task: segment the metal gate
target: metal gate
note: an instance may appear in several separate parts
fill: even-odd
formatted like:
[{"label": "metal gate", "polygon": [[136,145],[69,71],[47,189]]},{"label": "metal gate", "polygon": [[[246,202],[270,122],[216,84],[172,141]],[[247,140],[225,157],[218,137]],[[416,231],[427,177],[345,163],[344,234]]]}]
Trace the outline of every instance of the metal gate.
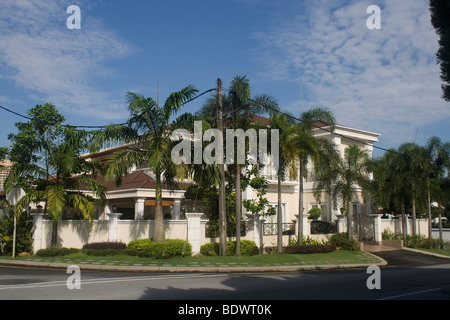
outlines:
[{"label": "metal gate", "polygon": [[374,218],[368,215],[364,214],[358,214],[353,217],[353,235],[358,237],[359,242],[374,242],[375,240],[375,233]]}]

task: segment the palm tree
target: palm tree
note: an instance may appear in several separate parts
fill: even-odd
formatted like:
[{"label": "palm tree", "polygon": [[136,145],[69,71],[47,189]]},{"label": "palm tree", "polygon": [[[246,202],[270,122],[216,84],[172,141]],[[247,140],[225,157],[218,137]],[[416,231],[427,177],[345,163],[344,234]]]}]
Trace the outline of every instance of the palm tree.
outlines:
[{"label": "palm tree", "polygon": [[190,85],[181,90],[170,94],[161,108],[152,98],[147,98],[139,94],[127,92],[127,99],[130,116],[126,124],[113,124],[95,133],[92,142],[92,150],[118,143],[126,144],[128,146],[123,150],[116,153],[108,163],[107,176],[114,177],[119,184],[122,177],[135,165],[147,164],[152,169],[156,182],[154,233],[153,241],[158,242],[165,241],[162,204],[162,184],[163,180],[170,188],[176,187],[176,177],[177,169],[171,158],[171,152],[173,144],[169,127],[171,116],[178,112],[182,105],[194,97],[198,90]]},{"label": "palm tree", "polygon": [[298,161],[297,170],[293,170],[292,178],[298,177],[299,183],[299,213],[298,217],[299,221],[298,236],[299,242],[302,238],[303,226],[303,217],[304,179],[308,174],[308,163],[310,159],[317,168],[318,163],[320,157],[327,157],[327,153],[330,149],[328,140],[315,138],[313,134],[313,130],[318,122],[325,123],[333,132],[335,124],[335,117],[328,109],[317,107],[302,113],[300,119],[298,119],[298,125],[299,129],[296,146],[298,157]]},{"label": "palm tree", "polygon": [[407,234],[406,203],[411,196],[411,186],[408,182],[408,168],[410,161],[410,156],[401,153],[395,149],[389,149],[380,159],[372,161],[371,164],[374,174],[371,188],[374,199],[377,204],[385,208],[389,208],[392,204],[396,211],[400,211],[402,218],[402,228],[403,238],[406,239]]},{"label": "palm tree", "polygon": [[[279,112],[278,103],[274,98],[266,94],[262,94],[252,97],[249,80],[246,76],[235,76],[232,80],[228,91],[228,95],[223,96],[224,113],[225,117],[224,123],[226,128],[233,129],[242,129],[244,132],[252,126],[252,114],[258,114]],[[241,164],[236,162],[234,166],[235,178],[236,230],[236,248],[235,255],[240,255],[241,221],[242,210],[241,173],[242,168]],[[216,103],[215,99],[209,99],[199,112],[198,115],[210,123],[214,123],[216,118]],[[233,167],[232,165],[228,165],[229,170]]]},{"label": "palm tree", "polygon": [[363,192],[367,189],[369,181],[368,174],[369,176],[368,165],[370,158],[369,154],[356,145],[350,145],[345,149],[343,158],[339,157],[338,161],[329,164],[328,168],[322,168],[316,171],[314,186],[314,193],[316,198],[320,199],[321,193],[325,190],[330,196],[334,206],[336,209],[340,200],[343,212],[347,217],[348,238],[353,238],[352,225],[352,212],[351,205],[354,193],[357,186],[363,188]]},{"label": "palm tree", "polygon": [[448,191],[450,183],[450,142],[444,143],[437,137],[431,137],[428,141],[425,147],[428,158],[426,169],[427,179],[427,185],[426,185],[428,197],[428,220],[429,238],[431,239],[432,230],[431,229],[431,199],[432,199],[438,202],[438,207],[440,235],[442,241],[442,233],[441,212],[439,209],[439,203],[446,204],[449,200],[449,193]]},{"label": "palm tree", "polygon": [[[5,190],[8,194],[13,187],[20,186],[27,192],[17,203],[15,207],[15,214],[19,214],[32,202],[38,203],[44,200],[45,204],[45,210],[53,222],[51,243],[52,247],[57,247],[57,238],[58,222],[66,207],[77,209],[84,219],[92,222],[95,211],[94,198],[78,190],[87,188],[93,191],[94,196],[105,202],[105,187],[90,177],[100,168],[96,162],[88,161],[80,157],[80,151],[83,145],[79,132],[67,127],[64,131],[64,141],[53,147],[48,144],[44,147],[46,155],[46,169],[36,165],[19,163],[14,165],[5,185]],[[35,177],[31,181],[29,177]]]},{"label": "palm tree", "polygon": [[281,182],[285,180],[287,171],[290,164],[294,162],[297,158],[297,151],[296,147],[297,141],[297,137],[299,134],[299,128],[295,125],[292,117],[289,117],[285,114],[278,114],[270,119],[270,125],[272,130],[274,129],[278,130],[279,140],[277,180],[278,201],[277,220],[277,252],[282,253],[282,231],[283,218],[281,193]]}]

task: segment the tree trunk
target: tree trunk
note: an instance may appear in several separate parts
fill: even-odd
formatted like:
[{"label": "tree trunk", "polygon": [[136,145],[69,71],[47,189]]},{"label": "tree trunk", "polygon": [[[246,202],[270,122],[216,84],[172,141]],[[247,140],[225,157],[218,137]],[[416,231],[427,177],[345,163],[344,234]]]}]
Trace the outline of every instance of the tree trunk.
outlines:
[{"label": "tree trunk", "polygon": [[443,238],[442,221],[442,214],[440,209],[440,205],[441,204],[437,203],[438,212],[439,216],[439,232],[440,246],[442,249]]},{"label": "tree trunk", "polygon": [[281,178],[279,173],[278,176],[278,201],[277,220],[277,251],[278,253],[282,253],[282,244],[283,246],[282,239],[283,241],[282,234],[282,214],[281,195]]},{"label": "tree trunk", "polygon": [[51,248],[56,248],[57,246],[57,238],[58,224],[58,220],[53,220],[52,227]]},{"label": "tree trunk", "polygon": [[412,230],[414,237],[417,233],[416,218],[416,209],[415,200],[413,197],[412,202]]},{"label": "tree trunk", "polygon": [[239,164],[237,164],[236,169],[236,196],[235,194],[236,200],[236,246],[235,253],[236,257],[241,255],[240,247],[241,237],[241,171],[240,173],[241,168]]},{"label": "tree trunk", "polygon": [[303,194],[304,188],[303,177],[303,173],[302,162],[300,158],[299,163],[299,205],[298,224],[299,222],[298,229],[298,244],[300,245],[302,241],[303,235]]},{"label": "tree trunk", "polygon": [[353,211],[352,205],[352,201],[348,202],[347,207],[348,212],[347,213],[347,228],[348,238],[351,240],[353,237],[353,214],[352,209]]},{"label": "tree trunk", "polygon": [[[431,239],[432,235],[432,221],[431,206],[431,202],[430,191],[428,190],[428,230],[429,236],[428,234],[428,239]],[[428,183],[428,187],[429,189],[429,181]]]},{"label": "tree trunk", "polygon": [[159,172],[156,172],[156,184],[155,207],[154,230],[153,241],[156,242],[164,242],[165,240],[164,225],[163,216],[162,199],[161,180],[161,176]]},{"label": "tree trunk", "polygon": [[[225,193],[225,177],[223,159],[220,159],[221,161],[219,165],[220,175],[221,173],[221,179],[219,187],[219,238],[219,255],[223,256],[227,256],[227,238],[226,215],[226,207],[225,200],[226,202]],[[217,98],[217,104],[218,108],[217,112],[218,124],[218,130],[223,134],[223,121],[222,117],[223,115],[222,92],[222,82],[220,78],[217,81],[217,88],[216,92]]]}]

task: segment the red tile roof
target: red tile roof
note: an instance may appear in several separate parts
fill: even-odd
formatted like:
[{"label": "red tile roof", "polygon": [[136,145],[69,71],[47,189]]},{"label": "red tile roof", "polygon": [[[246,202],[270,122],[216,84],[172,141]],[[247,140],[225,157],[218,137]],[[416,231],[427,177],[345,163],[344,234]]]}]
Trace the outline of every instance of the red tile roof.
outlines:
[{"label": "red tile roof", "polygon": [[[156,189],[156,181],[142,170],[138,170],[124,176],[122,178],[121,184],[117,186],[115,179],[108,179],[103,176],[98,176],[94,179],[106,187],[106,191],[112,191],[134,189]],[[179,183],[178,186],[180,189],[184,189],[191,184],[183,183]],[[168,189],[167,185],[163,183],[162,185],[162,189]],[[84,190],[88,190],[86,189],[82,188]]]}]

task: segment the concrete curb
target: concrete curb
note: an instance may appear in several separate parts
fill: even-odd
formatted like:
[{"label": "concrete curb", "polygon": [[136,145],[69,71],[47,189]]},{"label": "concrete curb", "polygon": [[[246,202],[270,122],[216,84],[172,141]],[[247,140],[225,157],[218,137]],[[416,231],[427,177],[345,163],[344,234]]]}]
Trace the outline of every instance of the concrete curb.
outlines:
[{"label": "concrete curb", "polygon": [[425,251],[411,248],[404,247],[401,249],[417,253],[420,253],[437,257],[443,258],[450,259],[450,256],[447,256],[435,253]]},{"label": "concrete curb", "polygon": [[384,259],[366,252],[380,260],[380,263],[362,264],[341,264],[319,265],[312,265],[278,266],[256,267],[166,267],[162,266],[158,267],[142,266],[127,266],[105,265],[78,264],[43,262],[8,260],[0,260],[0,266],[23,267],[49,268],[54,269],[67,269],[69,266],[76,265],[82,270],[97,271],[109,271],[132,272],[153,272],[176,273],[253,273],[276,272],[293,272],[302,271],[325,270],[345,269],[356,268],[366,268],[370,266],[383,266],[388,264]]}]

